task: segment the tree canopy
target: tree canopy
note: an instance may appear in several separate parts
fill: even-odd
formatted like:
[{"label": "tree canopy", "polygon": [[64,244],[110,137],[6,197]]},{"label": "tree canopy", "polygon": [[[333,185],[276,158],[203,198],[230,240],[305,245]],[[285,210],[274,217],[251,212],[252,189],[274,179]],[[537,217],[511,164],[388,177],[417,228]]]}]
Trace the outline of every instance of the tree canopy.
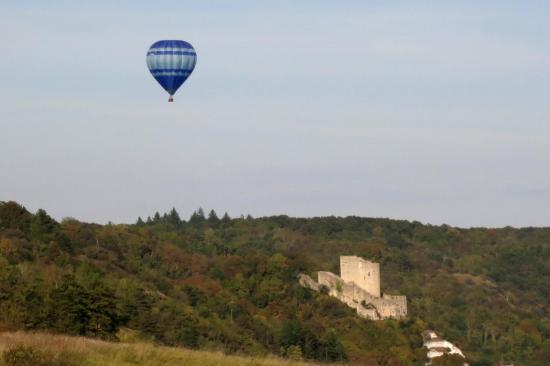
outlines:
[{"label": "tree canopy", "polygon": [[[226,213],[221,220],[212,209],[207,217],[200,208],[185,222],[174,209],[162,215],[158,213],[133,225],[98,225],[68,219],[58,223],[42,209],[33,214],[15,202],[0,202],[0,327],[11,329],[36,329],[110,339],[116,338],[119,327],[131,328],[145,338],[164,344],[255,354],[273,353],[294,359],[308,359],[326,362],[362,362],[373,365],[419,365],[425,361],[420,332],[430,328],[459,346],[469,358],[470,364],[480,366],[507,359],[525,365],[543,365],[550,354],[550,228],[463,229],[398,220],[355,217],[292,218],[287,216],[230,218]],[[316,293],[298,286],[297,273],[315,274],[319,269],[338,273],[339,255],[357,255],[381,262],[382,291],[408,295],[410,317],[404,321],[388,320],[375,322],[358,318],[354,311],[325,293]],[[445,358],[437,361],[452,365],[456,360]]]}]

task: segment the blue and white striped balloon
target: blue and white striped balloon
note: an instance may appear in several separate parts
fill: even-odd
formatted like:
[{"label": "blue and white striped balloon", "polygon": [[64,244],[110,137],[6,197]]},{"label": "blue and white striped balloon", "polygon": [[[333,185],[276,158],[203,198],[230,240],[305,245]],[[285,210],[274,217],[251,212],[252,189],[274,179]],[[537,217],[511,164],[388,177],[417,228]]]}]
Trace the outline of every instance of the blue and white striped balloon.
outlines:
[{"label": "blue and white striped balloon", "polygon": [[192,45],[187,42],[180,40],[161,40],[153,44],[147,53],[146,61],[150,72],[159,83],[170,95],[169,102],[173,101],[172,97],[177,90],[186,80],[192,72],[196,63],[196,53]]}]

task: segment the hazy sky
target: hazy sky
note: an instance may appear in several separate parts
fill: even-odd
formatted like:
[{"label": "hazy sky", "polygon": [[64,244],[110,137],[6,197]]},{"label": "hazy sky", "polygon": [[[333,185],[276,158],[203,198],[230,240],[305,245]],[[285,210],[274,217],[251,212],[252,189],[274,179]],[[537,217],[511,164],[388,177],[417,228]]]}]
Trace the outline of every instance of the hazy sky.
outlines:
[{"label": "hazy sky", "polygon": [[[399,218],[463,226],[550,226],[550,4],[547,0],[427,1],[280,1],[133,1],[0,1],[0,114],[0,200],[17,200],[33,211],[41,207],[57,218],[70,216],[91,222],[133,222],[136,218],[175,207],[186,217],[199,206],[235,215],[250,213],[255,216],[286,213],[293,216],[346,215]],[[194,45],[198,55],[196,70],[168,105],[166,94],[147,71],[144,58],[149,45],[160,39],[185,39]]]}]

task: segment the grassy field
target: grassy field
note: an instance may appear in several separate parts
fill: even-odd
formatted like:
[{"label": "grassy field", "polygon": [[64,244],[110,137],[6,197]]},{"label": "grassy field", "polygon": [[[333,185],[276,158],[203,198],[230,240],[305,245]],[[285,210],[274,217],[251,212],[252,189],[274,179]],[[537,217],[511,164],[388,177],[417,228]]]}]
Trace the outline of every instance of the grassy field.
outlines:
[{"label": "grassy field", "polygon": [[[231,356],[216,352],[197,351],[181,348],[162,347],[146,343],[114,343],[101,341],[93,339],[41,333],[15,332],[0,332],[0,366],[7,366],[4,355],[7,351],[22,346],[37,352],[42,361],[38,364],[42,366],[128,366],[132,365],[155,366],[200,366],[213,366],[217,365],[232,366],[246,365],[251,366],[311,366],[315,364],[305,363],[272,357],[262,358]],[[11,364],[24,365],[28,363],[15,363]],[[36,364],[36,362],[31,362],[27,364]]]}]

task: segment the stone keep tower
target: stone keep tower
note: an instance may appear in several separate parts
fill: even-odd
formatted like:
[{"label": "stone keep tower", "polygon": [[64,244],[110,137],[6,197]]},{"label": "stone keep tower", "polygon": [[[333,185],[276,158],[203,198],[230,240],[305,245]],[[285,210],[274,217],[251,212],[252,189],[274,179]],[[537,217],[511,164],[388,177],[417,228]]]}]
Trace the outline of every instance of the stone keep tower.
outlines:
[{"label": "stone keep tower", "polygon": [[356,285],[365,290],[375,297],[381,297],[380,284],[380,267],[379,263],[375,263],[368,261],[356,256],[340,256],[340,262],[341,278],[346,282],[354,282]]}]

